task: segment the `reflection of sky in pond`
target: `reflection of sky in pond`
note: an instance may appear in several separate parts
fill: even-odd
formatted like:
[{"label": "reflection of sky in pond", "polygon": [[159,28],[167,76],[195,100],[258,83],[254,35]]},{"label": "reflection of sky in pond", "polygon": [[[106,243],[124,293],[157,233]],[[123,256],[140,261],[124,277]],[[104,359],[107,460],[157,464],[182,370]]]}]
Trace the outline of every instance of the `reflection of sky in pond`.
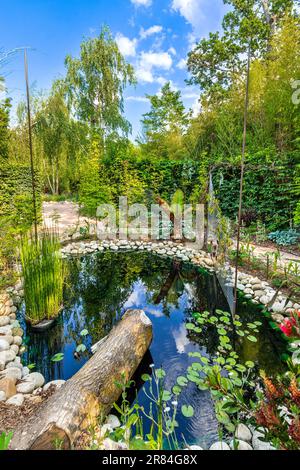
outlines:
[{"label": "reflection of sky in pond", "polygon": [[[194,268],[175,263],[168,259],[162,259],[146,253],[107,253],[89,256],[69,261],[70,275],[65,294],[65,308],[53,328],[42,334],[34,334],[27,330],[29,348],[26,359],[29,363],[36,363],[36,369],[42,372],[48,381],[59,378],[68,379],[78,371],[90,356],[90,346],[109,333],[111,328],[128,308],[142,308],[153,322],[153,340],[149,351],[146,355],[134,378],[138,390],[138,402],[148,410],[149,403],[142,389],[141,373],[151,373],[150,364],[154,364],[156,368],[162,367],[166,372],[165,388],[171,390],[179,375],[184,375],[187,367],[195,361],[188,356],[188,352],[199,351],[207,355],[215,353],[215,339],[209,335],[201,339],[188,333],[185,327],[185,323],[193,312],[207,310],[213,312],[216,308],[228,310],[227,302],[215,277],[206,273],[201,273]],[[179,408],[183,404],[191,404],[196,411],[193,418],[185,419],[179,414],[177,420],[179,424],[178,435],[180,439],[182,433],[188,443],[199,443],[206,446],[218,437],[217,426],[209,393],[198,390],[195,384],[191,383],[184,389],[179,401]],[[278,345],[271,334],[262,334],[257,345],[246,345],[241,338],[238,348],[244,359],[257,360],[261,366],[266,367],[278,361]],[[248,321],[252,321],[258,314],[256,308],[240,305],[240,310]],[[83,342],[87,346],[87,350],[78,360],[74,356],[75,347]],[[51,362],[50,358],[59,351],[64,353],[63,361],[57,363]],[[90,334],[84,338],[79,334],[85,328]]]}]

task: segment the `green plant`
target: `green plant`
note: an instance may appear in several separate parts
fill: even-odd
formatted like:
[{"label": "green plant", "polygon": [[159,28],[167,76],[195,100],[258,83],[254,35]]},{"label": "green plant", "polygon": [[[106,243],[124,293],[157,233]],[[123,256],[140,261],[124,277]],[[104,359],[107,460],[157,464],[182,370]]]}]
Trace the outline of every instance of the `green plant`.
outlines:
[{"label": "green plant", "polygon": [[[194,314],[194,321],[187,324],[186,328],[198,334],[202,334],[206,325],[213,325],[217,330],[219,339],[218,352],[214,357],[209,358],[200,353],[190,353],[191,357],[199,359],[188,368],[186,377],[179,377],[177,380],[179,387],[185,387],[189,381],[195,383],[200,390],[209,390],[215,405],[216,416],[219,422],[228,432],[233,433],[239,421],[246,421],[254,427],[264,426],[264,439],[277,447],[294,450],[300,448],[300,423],[299,419],[300,405],[300,368],[297,355],[293,356],[295,360],[287,359],[288,372],[278,375],[273,381],[261,370],[259,378],[255,372],[255,365],[252,361],[248,361],[244,364],[239,363],[237,354],[234,349],[234,337],[237,335],[242,337],[246,336],[249,341],[254,342],[262,322],[247,323],[246,328],[242,328],[242,324],[238,316],[233,323],[230,319],[230,314],[217,310],[215,316],[210,316],[208,312]],[[294,341],[291,347],[292,352],[298,350],[298,342]]]},{"label": "green plant", "polygon": [[298,231],[294,229],[289,229],[291,230],[279,231],[273,232],[269,234],[269,239],[281,246],[287,246],[296,244],[300,239],[300,235]]},{"label": "green plant", "polygon": [[62,306],[63,296],[63,289],[66,272],[60,252],[60,247],[59,240],[56,234],[52,232],[44,231],[39,235],[37,243],[29,237],[22,238],[20,246],[20,255],[24,280],[24,295],[26,310],[26,316],[33,325],[44,319],[52,319],[57,316]]},{"label": "green plant", "polygon": [[[126,381],[124,373],[121,380],[115,383],[122,390],[121,399],[121,404],[114,403],[114,406],[120,415],[123,426],[108,436],[117,441],[125,441],[130,449],[136,449],[164,450],[166,443],[168,448],[178,449],[179,445],[176,436],[175,429],[177,426],[176,417],[178,404],[173,394],[164,388],[165,371],[162,369],[155,370],[153,366],[151,375],[145,373],[142,377],[145,383],[143,391],[149,400],[149,409],[147,410],[136,403],[131,407],[127,397],[127,390],[133,386],[133,381]],[[146,418],[150,424],[150,431],[145,434],[144,427],[144,419]]]},{"label": "green plant", "polygon": [[0,451],[7,450],[10,442],[13,436],[13,432],[9,432],[9,433],[2,432],[0,435]]}]

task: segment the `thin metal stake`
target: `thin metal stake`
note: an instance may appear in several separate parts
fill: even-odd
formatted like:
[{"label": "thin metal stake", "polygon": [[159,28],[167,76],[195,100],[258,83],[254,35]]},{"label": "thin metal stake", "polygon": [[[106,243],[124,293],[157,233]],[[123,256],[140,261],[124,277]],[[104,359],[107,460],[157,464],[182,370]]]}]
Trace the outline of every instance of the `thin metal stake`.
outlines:
[{"label": "thin metal stake", "polygon": [[32,134],[31,118],[30,105],[30,97],[29,88],[28,71],[27,52],[24,48],[24,61],[25,77],[26,87],[27,103],[28,125],[29,141],[30,157],[31,171],[32,189],[33,205],[34,223],[35,241],[37,242],[38,237],[37,226],[37,218],[36,195],[36,186],[35,182],[34,163],[33,157]]},{"label": "thin metal stake", "polygon": [[245,155],[246,147],[247,127],[249,100],[250,69],[251,61],[251,45],[249,41],[247,68],[246,91],[245,99],[244,116],[243,143],[242,150],[240,190],[238,220],[237,243],[236,255],[235,266],[235,277],[234,294],[233,317],[234,321],[237,311],[237,296],[238,292],[237,288],[238,280],[238,265],[240,250],[241,220],[242,222],[243,196],[244,177],[245,167]]}]

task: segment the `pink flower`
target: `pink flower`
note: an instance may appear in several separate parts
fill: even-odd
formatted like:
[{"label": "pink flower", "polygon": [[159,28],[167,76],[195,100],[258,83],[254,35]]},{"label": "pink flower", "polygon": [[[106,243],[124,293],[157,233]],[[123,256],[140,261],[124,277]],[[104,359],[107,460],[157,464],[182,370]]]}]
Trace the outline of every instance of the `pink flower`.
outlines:
[{"label": "pink flower", "polygon": [[293,329],[293,324],[295,324],[295,319],[293,323],[291,320],[286,318],[280,326],[281,331],[287,336],[289,337],[292,335]]}]

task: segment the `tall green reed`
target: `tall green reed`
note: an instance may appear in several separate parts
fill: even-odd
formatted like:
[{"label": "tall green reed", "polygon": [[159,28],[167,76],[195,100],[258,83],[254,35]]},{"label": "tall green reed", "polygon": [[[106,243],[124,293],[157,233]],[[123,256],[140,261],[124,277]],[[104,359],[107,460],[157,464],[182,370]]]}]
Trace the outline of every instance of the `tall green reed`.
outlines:
[{"label": "tall green reed", "polygon": [[57,316],[62,306],[63,296],[63,286],[66,273],[64,264],[61,256],[59,239],[57,233],[49,230],[43,230],[39,235],[37,242],[30,236],[22,238],[20,246],[20,254],[24,284],[24,295],[26,310],[26,316],[32,324],[36,324],[45,319],[52,319]]}]

